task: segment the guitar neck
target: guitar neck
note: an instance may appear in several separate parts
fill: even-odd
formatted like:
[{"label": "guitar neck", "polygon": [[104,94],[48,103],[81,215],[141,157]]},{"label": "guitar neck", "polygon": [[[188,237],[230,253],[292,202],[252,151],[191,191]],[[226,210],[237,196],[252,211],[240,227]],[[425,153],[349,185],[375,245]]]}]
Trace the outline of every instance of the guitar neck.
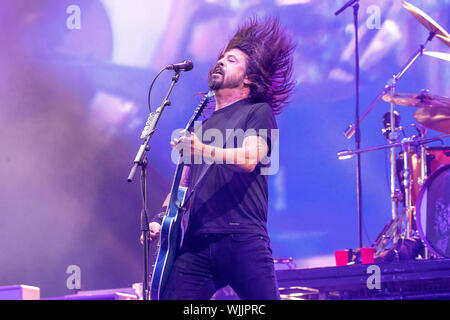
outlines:
[{"label": "guitar neck", "polygon": [[[170,204],[176,204],[177,198],[177,192],[181,179],[184,166],[184,162],[182,152],[179,157],[175,173],[172,184],[171,191]],[[200,116],[204,109],[208,104],[211,100],[214,95],[212,91],[209,91],[195,111],[185,128],[185,136],[189,135],[193,127],[195,122]],[[178,206],[181,204],[177,204]]]}]

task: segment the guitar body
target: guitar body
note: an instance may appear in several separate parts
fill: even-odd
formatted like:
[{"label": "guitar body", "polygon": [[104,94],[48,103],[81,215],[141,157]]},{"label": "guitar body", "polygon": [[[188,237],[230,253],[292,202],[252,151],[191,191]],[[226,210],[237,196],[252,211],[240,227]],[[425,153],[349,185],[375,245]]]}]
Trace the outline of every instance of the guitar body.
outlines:
[{"label": "guitar body", "polygon": [[[187,192],[187,188],[179,185],[183,171],[184,163],[181,156],[177,165],[171,190],[169,203],[167,209],[166,214],[162,221],[158,253],[154,267],[150,287],[150,300],[159,300],[169,277],[172,267],[182,243],[184,232],[183,217],[185,208],[183,207]],[[189,133],[192,128],[194,123],[199,117],[203,110],[213,97],[213,92],[210,91],[205,97],[190,120],[186,128],[186,133]]]},{"label": "guitar body", "polygon": [[152,281],[150,287],[150,296],[151,300],[159,300],[160,296],[169,276],[175,259],[181,246],[183,233],[184,233],[182,222],[184,212],[182,207],[187,193],[187,188],[179,186],[178,190],[177,201],[174,203],[170,202],[168,207],[166,216],[163,219],[161,227],[161,234],[159,251],[152,276]]}]

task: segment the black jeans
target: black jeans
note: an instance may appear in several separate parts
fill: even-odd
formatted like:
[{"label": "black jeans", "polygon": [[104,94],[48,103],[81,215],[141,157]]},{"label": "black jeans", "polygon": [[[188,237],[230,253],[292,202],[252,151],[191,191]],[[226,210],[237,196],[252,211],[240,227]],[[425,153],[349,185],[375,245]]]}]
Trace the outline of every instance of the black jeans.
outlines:
[{"label": "black jeans", "polygon": [[242,300],[280,300],[274,269],[274,265],[268,237],[255,234],[209,234],[193,239],[185,239],[179,254],[175,262],[170,276],[161,298],[165,300],[209,300],[216,291],[227,285],[231,286]]}]

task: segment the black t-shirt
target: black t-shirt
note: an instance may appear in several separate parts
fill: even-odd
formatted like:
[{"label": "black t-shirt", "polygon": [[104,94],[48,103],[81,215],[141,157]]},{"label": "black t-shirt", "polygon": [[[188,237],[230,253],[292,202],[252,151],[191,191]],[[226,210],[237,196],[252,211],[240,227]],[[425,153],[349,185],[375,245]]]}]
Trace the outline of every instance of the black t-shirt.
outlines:
[{"label": "black t-shirt", "polygon": [[[258,164],[253,172],[240,172],[232,169],[230,164],[221,164],[217,163],[209,164],[203,163],[190,165],[190,187],[196,189],[189,200],[189,221],[186,236],[199,235],[209,233],[250,233],[267,234],[268,188],[268,176],[263,169],[269,166],[267,158]],[[216,111],[195,130],[197,137],[204,143],[209,144],[222,148],[237,148],[242,147],[242,141],[245,136],[258,135],[266,139],[271,156],[271,129],[277,129],[276,121],[272,110],[267,103],[253,103],[248,99],[243,99]],[[201,173],[206,170],[206,174]]]}]

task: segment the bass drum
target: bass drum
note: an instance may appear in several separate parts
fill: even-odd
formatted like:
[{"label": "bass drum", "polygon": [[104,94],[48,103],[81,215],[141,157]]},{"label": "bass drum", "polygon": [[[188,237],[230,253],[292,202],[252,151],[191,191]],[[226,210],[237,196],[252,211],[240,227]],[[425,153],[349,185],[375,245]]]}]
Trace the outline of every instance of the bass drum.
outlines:
[{"label": "bass drum", "polygon": [[442,257],[450,258],[450,163],[437,168],[426,181],[419,194],[416,207],[416,217],[417,227],[422,239],[431,251],[437,256]]}]

